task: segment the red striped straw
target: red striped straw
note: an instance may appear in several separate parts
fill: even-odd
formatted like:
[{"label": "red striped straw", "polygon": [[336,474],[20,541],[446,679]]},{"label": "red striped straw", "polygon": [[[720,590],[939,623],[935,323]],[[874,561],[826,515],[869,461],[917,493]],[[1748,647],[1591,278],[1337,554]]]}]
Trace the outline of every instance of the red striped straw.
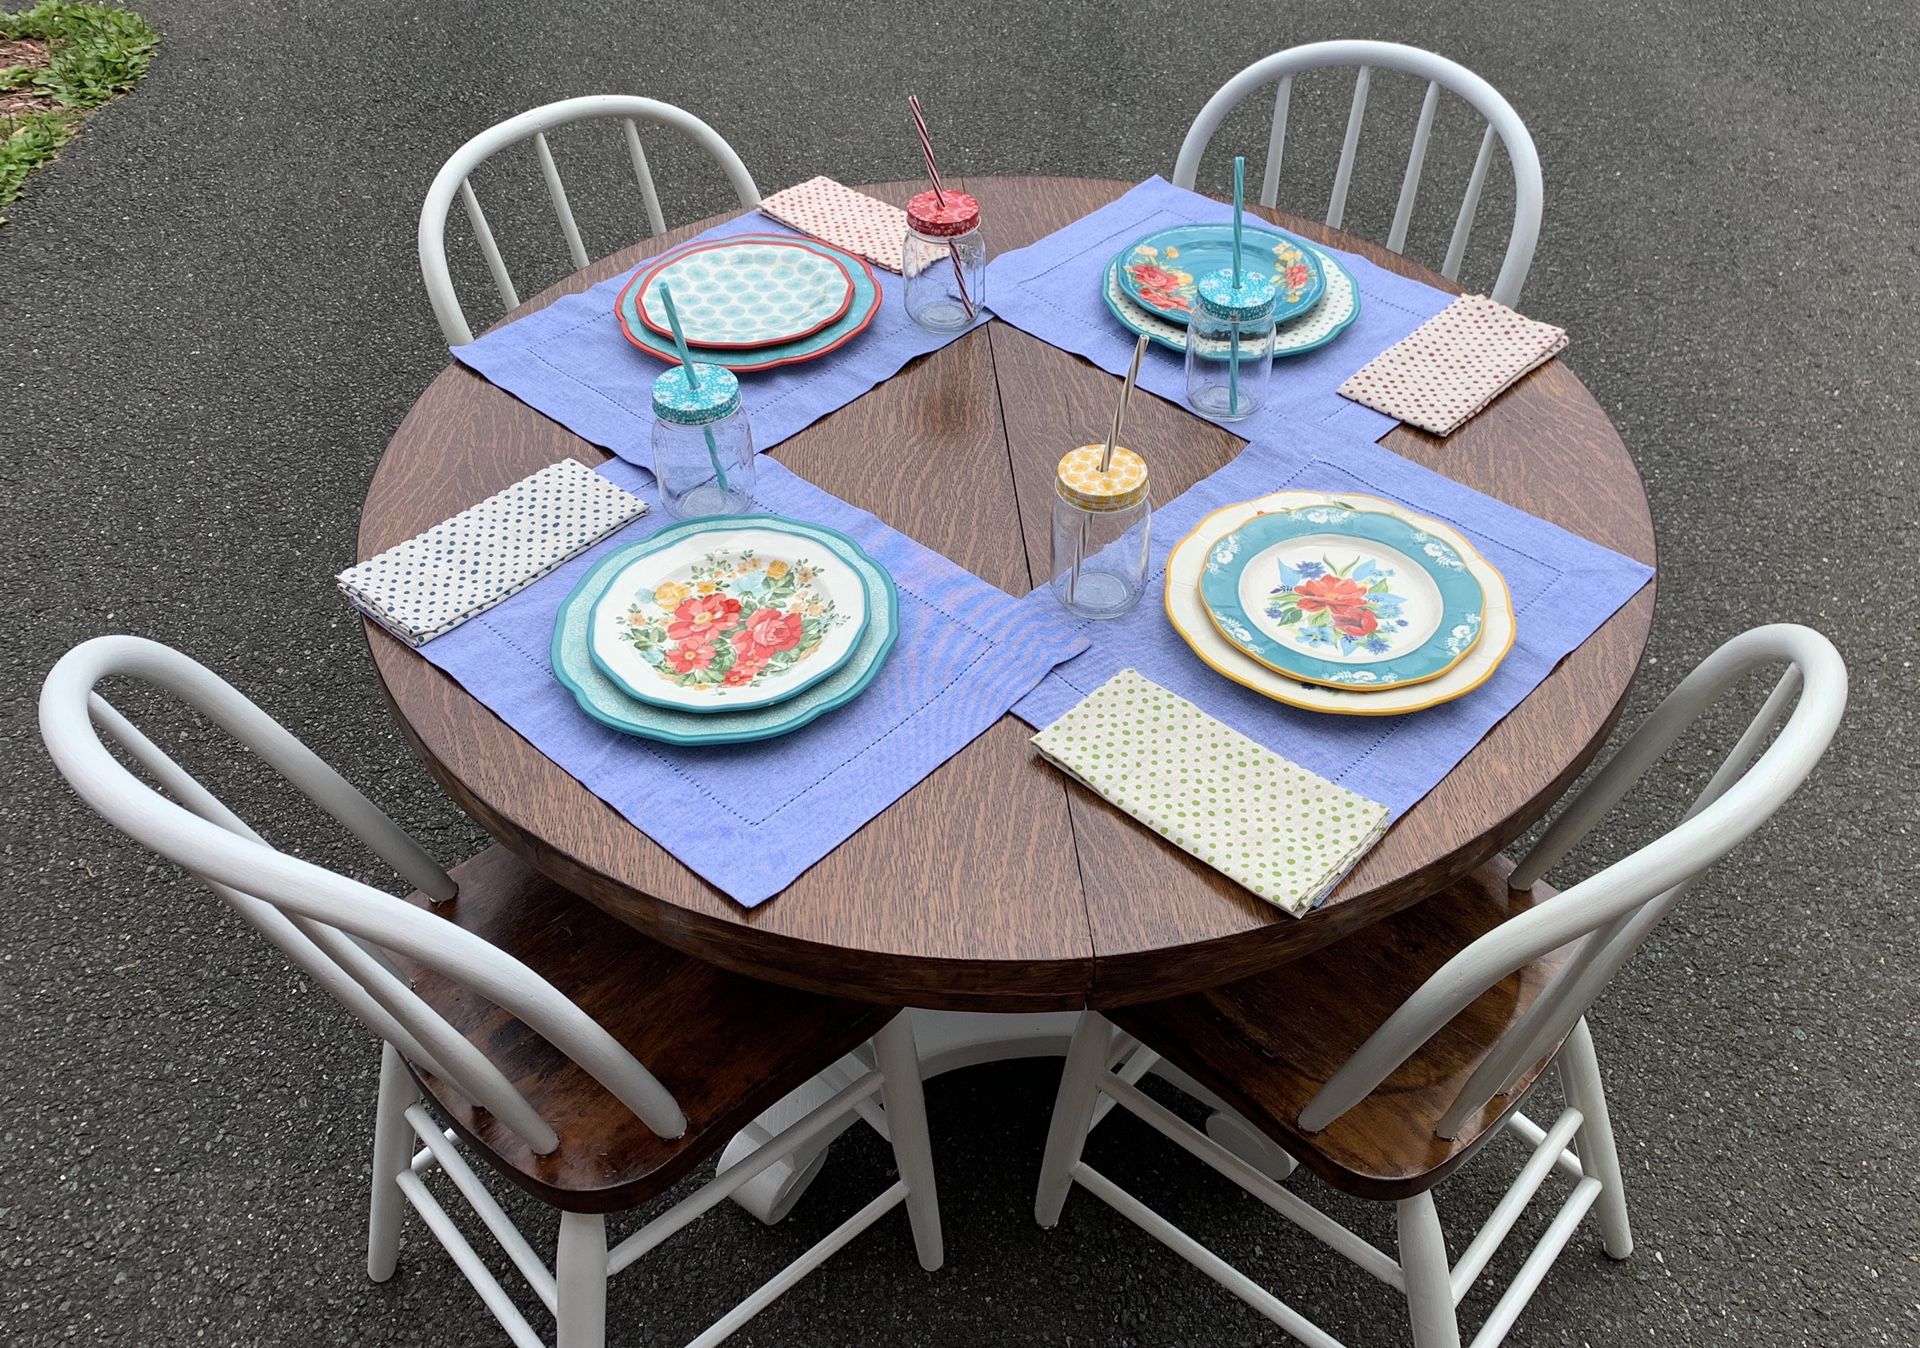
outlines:
[{"label": "red striped straw", "polygon": [[937,200],[941,206],[945,206],[945,196],[936,161],[920,103],[916,95],[909,95],[908,102],[923,151],[928,175]]},{"label": "red striped straw", "polygon": [[[947,203],[921,106],[917,96],[910,94],[907,101],[923,151],[927,172],[937,202],[943,207]],[[974,316],[975,309],[967,289],[963,272],[956,253],[949,244],[949,256],[953,269],[959,296],[969,320]]]}]

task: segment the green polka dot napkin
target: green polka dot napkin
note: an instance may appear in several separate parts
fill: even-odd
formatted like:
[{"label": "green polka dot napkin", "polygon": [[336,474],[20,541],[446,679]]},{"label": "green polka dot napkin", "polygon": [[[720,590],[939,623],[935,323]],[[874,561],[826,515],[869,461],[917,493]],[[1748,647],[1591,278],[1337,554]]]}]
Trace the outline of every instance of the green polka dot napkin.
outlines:
[{"label": "green polka dot napkin", "polygon": [[1032,738],[1043,756],[1118,807],[1287,913],[1299,917],[1315,907],[1386,831],[1387,807],[1326,780],[1270,751],[1131,669],[1124,669]]}]

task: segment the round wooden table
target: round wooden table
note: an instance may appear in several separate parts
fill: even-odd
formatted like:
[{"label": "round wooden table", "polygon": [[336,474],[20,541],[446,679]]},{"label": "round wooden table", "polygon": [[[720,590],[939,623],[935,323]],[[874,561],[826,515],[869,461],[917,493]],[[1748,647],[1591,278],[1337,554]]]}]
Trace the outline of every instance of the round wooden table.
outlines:
[{"label": "round wooden table", "polygon": [[[1546,810],[1598,750],[1616,718],[1647,640],[1655,596],[1649,585],[1569,657],[1371,852],[1321,909],[1299,920],[1279,913],[1044,764],[1028,746],[1029,727],[1007,716],[774,898],[749,912],[706,884],[418,655],[370,623],[366,640],[398,721],[439,781],[488,831],[554,879],[664,942],[722,966],[801,988],[924,1008],[1013,1012],[1127,1004],[1220,984],[1281,964],[1434,893],[1494,855]],[[1114,376],[997,321],[947,346],[770,451],[792,469],[1017,596],[1046,578],[1052,465],[1064,449],[1097,437],[1111,414]],[[1655,547],[1644,487],[1609,419],[1563,363],[1550,361],[1445,442],[1402,426],[1383,441],[1398,453],[1649,564]],[[390,443],[365,502],[357,555],[368,558],[566,455],[594,464],[609,456],[457,364],[432,382]],[[995,252],[1023,246],[1116,198],[1126,183],[1048,178],[982,178],[965,185],[982,199]],[[1128,439],[1148,454],[1162,501],[1227,463],[1243,442],[1177,406],[1143,394],[1130,411]],[[718,221],[704,221],[605,258],[528,302],[510,318],[606,278]],[[1380,246],[1277,212],[1262,212],[1283,226],[1453,292],[1459,288]],[[921,185],[895,182],[865,189],[900,204]]]}]

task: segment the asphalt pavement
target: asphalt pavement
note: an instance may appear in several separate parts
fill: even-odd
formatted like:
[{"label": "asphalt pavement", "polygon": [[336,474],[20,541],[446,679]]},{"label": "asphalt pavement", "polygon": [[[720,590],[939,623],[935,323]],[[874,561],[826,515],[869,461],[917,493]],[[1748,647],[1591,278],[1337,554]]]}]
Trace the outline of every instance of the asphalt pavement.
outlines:
[{"label": "asphalt pavement", "polygon": [[[468,134],[542,100],[597,91],[650,94],[706,116],[769,190],[821,172],[858,183],[919,172],[903,96],[923,97],[950,173],[1166,174],[1188,120],[1216,85],[1265,52],[1326,36],[1392,37],[1452,55],[1500,86],[1533,129],[1547,174],[1546,222],[1525,308],[1574,334],[1567,358],[1618,425],[1647,482],[1660,539],[1660,611],[1629,721],[1723,639],[1760,621],[1801,620],[1831,635],[1851,666],[1853,705],[1827,764],[1772,824],[1690,896],[1594,1012],[1639,1244],[1623,1265],[1581,1233],[1515,1331],[1522,1344],[1868,1345],[1920,1343],[1920,999],[1915,993],[1916,465],[1905,409],[1920,395],[1915,189],[1920,26],[1906,3],[1461,3],[942,4],[276,3],[139,0],[166,40],[138,91],[99,113],[0,226],[0,452],[4,452],[0,965],[0,1340],[8,1343],[448,1345],[501,1342],[456,1269],[414,1230],[392,1283],[363,1274],[364,1193],[376,1055],[366,1036],[200,892],[87,815],[53,773],[32,725],[38,681],[63,649],[102,631],[142,632],[204,658],[291,726],[448,860],[484,838],[434,786],[393,728],[332,573],[350,561],[360,503],[383,444],[447,357],[417,278],[414,220],[432,172]],[[1083,1193],[1045,1234],[1028,1213],[1056,1068],[1034,1063],[955,1072],[928,1088],[948,1232],[948,1267],[923,1275],[896,1213],[738,1336],[743,1345],[1283,1344],[1280,1333]],[[1361,1348],[1405,1342],[1396,1298],[1141,1128],[1119,1118],[1095,1139],[1094,1161]],[[867,1139],[841,1146],[793,1219],[770,1230],[728,1206],[615,1285],[615,1344],[680,1342],[864,1201],[886,1178],[885,1152]],[[376,875],[332,830],[176,720],[165,741],[247,803],[270,837],[312,859]],[[489,170],[489,211],[528,292],[568,270],[531,164]],[[1350,224],[1384,235],[1419,88],[1383,90],[1369,121]],[[566,138],[591,250],[628,243],[643,217],[617,153]],[[1601,861],[1652,835],[1715,762],[1706,741],[1680,749],[1579,859]],[[1300,174],[1283,205],[1323,202],[1345,94],[1296,103]],[[1475,140],[1444,135],[1410,248],[1437,259]],[[723,208],[725,186],[690,154],[656,153],[669,215],[683,222]],[[1499,1193],[1484,1164],[1442,1190],[1456,1251]],[[1465,279],[1488,286],[1501,233],[1496,189]],[[1386,1214],[1335,1198],[1333,1209],[1385,1240]],[[472,249],[458,249],[461,280],[485,285]]]}]

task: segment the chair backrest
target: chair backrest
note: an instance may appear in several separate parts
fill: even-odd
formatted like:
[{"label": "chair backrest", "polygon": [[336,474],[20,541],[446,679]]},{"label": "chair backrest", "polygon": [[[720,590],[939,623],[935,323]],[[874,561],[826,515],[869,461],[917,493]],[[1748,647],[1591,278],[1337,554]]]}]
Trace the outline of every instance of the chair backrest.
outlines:
[{"label": "chair backrest", "polygon": [[472,137],[446,161],[429,188],[419,217],[418,246],[423,280],[436,317],[449,345],[462,345],[474,340],[448,270],[445,243],[446,221],[456,195],[461,201],[506,310],[519,306],[519,296],[469,180],[475,169],[499,150],[530,139],[574,269],[585,268],[589,260],[545,133],[558,127],[586,120],[620,119],[652,235],[667,228],[637,125],[642,122],[667,127],[685,134],[718,163],[745,209],[758,205],[760,194],[744,163],[724,138],[698,117],[670,104],[636,96],[596,95],[561,100],[518,114]]},{"label": "chair backrest", "polygon": [[1644,847],[1504,923],[1467,946],[1430,977],[1351,1057],[1300,1114],[1300,1126],[1316,1132],[1361,1101],[1453,1017],[1513,972],[1551,952],[1569,946],[1566,962],[1470,1077],[1435,1131],[1449,1138],[1566,1036],[1619,968],[1704,872],[1758,829],[1800,785],[1821,757],[1840,721],[1847,697],[1846,668],[1831,642],[1810,628],[1786,624],[1758,627],[1725,643],[1675,688],[1580,795],[1563,811],[1509,878],[1513,888],[1529,888],[1578,843],[1696,718],[1736,682],[1760,668],[1786,664],[1786,669],[1754,719],[1678,825]]},{"label": "chair backrest", "polygon": [[[39,708],[40,732],[57,767],[85,802],[127,835],[194,874],[383,1040],[496,1116],[539,1154],[559,1145],[554,1131],[495,1065],[411,990],[383,956],[396,953],[462,983],[515,1016],[586,1070],[659,1136],[682,1136],[687,1120],[671,1094],[610,1034],[551,984],[513,956],[419,906],[286,854],[266,842],[94,690],[103,678],[127,675],[168,691],[225,729],[437,903],[455,898],[456,886],[430,855],[324,761],[224,680],[182,654],[150,640],[120,635],[90,639],[58,660],[43,685]],[[166,793],[145,784],[109,751],[102,733],[145,770]]]},{"label": "chair backrest", "polygon": [[1539,161],[1530,133],[1513,107],[1491,84],[1459,64],[1430,52],[1394,43],[1352,40],[1307,44],[1276,53],[1250,65],[1222,86],[1196,116],[1178,154],[1172,182],[1193,189],[1206,148],[1226,115],[1243,100],[1271,83],[1277,86],[1260,196],[1262,205],[1276,207],[1294,77],[1304,71],[1332,67],[1358,67],[1340,158],[1324,222],[1333,228],[1342,226],[1373,70],[1387,69],[1423,77],[1429,82],[1415,128],[1387,248],[1403,252],[1441,90],[1448,89],[1468,101],[1487,123],[1440,272],[1451,280],[1457,278],[1483,190],[1496,137],[1504,147],[1515,181],[1515,212],[1506,252],[1491,297],[1504,304],[1517,305],[1535,249],[1542,215],[1543,187]]}]

